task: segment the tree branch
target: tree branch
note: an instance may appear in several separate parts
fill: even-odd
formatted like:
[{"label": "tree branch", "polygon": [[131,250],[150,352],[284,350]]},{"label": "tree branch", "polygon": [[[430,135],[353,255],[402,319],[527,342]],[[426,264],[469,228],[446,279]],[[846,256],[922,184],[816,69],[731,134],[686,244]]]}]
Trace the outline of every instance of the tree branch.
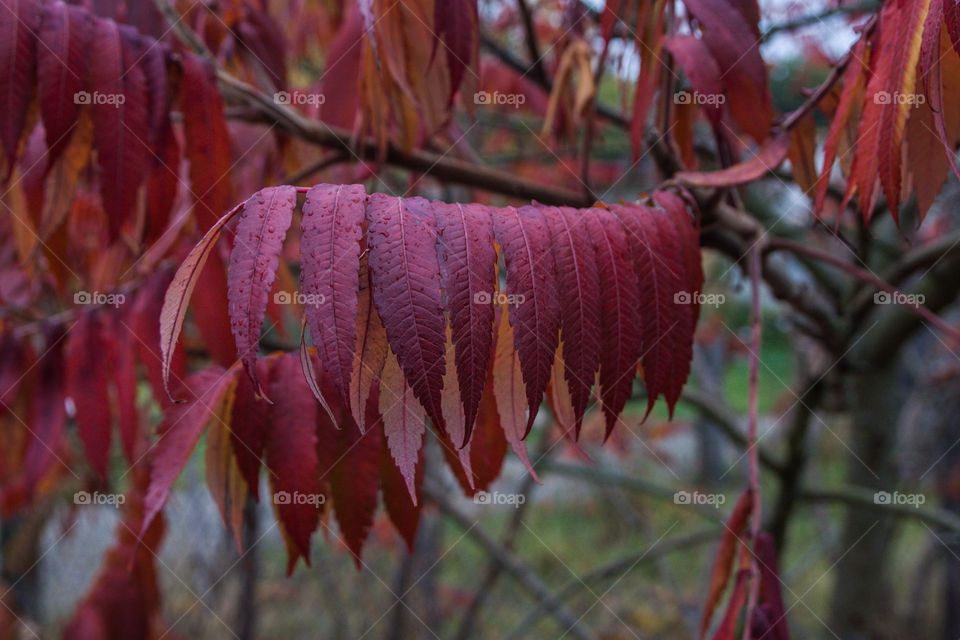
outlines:
[{"label": "tree branch", "polygon": [[524,564],[511,552],[504,548],[480,528],[468,517],[456,508],[443,494],[424,486],[425,497],[436,504],[442,512],[458,525],[491,556],[497,558],[502,565],[518,582],[522,586],[541,603],[572,636],[585,640],[592,640],[594,636],[581,625],[579,620],[569,611],[536,573]]}]

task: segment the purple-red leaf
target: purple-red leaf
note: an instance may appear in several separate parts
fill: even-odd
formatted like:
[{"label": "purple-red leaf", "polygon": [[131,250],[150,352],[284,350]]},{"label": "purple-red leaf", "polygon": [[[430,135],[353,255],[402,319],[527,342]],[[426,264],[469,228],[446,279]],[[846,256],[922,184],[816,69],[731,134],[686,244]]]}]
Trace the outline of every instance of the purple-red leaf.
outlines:
[{"label": "purple-red leaf", "polygon": [[335,446],[335,460],[329,472],[336,519],[348,547],[354,555],[356,566],[360,568],[363,545],[371,528],[376,507],[380,476],[380,466],[382,442],[382,433],[379,426],[378,395],[376,386],[369,398],[365,418],[367,425],[367,433],[361,433],[355,422],[344,409],[341,413],[343,420],[339,431],[333,430],[325,415],[321,415],[322,433],[327,433],[329,442]]},{"label": "purple-red leaf", "polygon": [[20,141],[26,121],[28,107],[31,99],[36,65],[36,31],[39,20],[36,5],[32,0],[8,0],[0,4],[0,138],[6,157],[6,170],[3,182],[10,177],[16,159]]},{"label": "purple-red leaf", "polygon": [[300,247],[303,258],[301,266],[300,283],[307,323],[324,369],[331,378],[344,400],[348,399],[349,384],[353,366],[353,356],[357,333],[355,318],[357,314],[359,261],[364,217],[365,191],[362,185],[336,185],[323,184],[312,187],[306,194],[301,225],[302,234]]},{"label": "purple-red leaf", "polygon": [[451,204],[433,202],[439,233],[438,252],[442,281],[456,355],[457,380],[463,406],[465,430],[462,441],[454,443],[461,447],[469,438],[475,421],[489,366],[494,334],[494,313],[493,298],[497,283],[497,256],[494,244],[492,217],[488,208],[478,204]]},{"label": "purple-red leaf", "polygon": [[[273,495],[273,502],[287,537],[309,566],[310,536],[318,525],[322,501],[319,497],[317,441],[317,405],[303,377],[299,361],[294,354],[286,354],[276,360],[271,368],[269,389],[273,404],[270,408],[270,420],[265,447],[265,459]],[[287,572],[292,569],[297,557],[291,557]]]},{"label": "purple-red leaf", "polygon": [[[257,397],[255,388],[249,377],[241,374],[238,378],[230,423],[230,430],[232,446],[238,469],[255,499],[259,500],[259,480],[261,461],[266,443],[270,420],[270,405],[265,399]],[[267,360],[258,360],[259,377],[269,389],[271,383],[271,363]]]},{"label": "purple-red leaf", "polygon": [[232,191],[230,174],[232,162],[230,142],[220,93],[216,85],[214,70],[210,64],[192,53],[186,53],[180,57],[183,70],[182,86],[190,89],[180,91],[180,107],[184,115],[185,156],[189,161],[190,192],[195,202],[194,214],[202,231],[208,230],[229,206]]},{"label": "purple-red leaf", "polygon": [[100,183],[104,209],[107,215],[111,238],[117,238],[125,221],[132,218],[137,201],[137,192],[146,170],[150,150],[148,144],[147,97],[143,70],[136,65],[137,56],[116,23],[111,20],[98,19],[94,24],[93,39],[97,44],[88,53],[89,60],[88,93],[100,174]]},{"label": "purple-red leaf", "polygon": [[675,294],[680,293],[685,272],[683,257],[675,250],[672,254],[665,246],[674,247],[673,243],[666,244],[655,216],[664,215],[639,205],[612,205],[611,210],[620,220],[627,234],[634,268],[640,287],[641,350],[644,377],[648,398],[648,415],[659,393],[669,393],[671,397],[677,386],[671,379],[671,370],[677,336],[681,331],[680,316],[681,306],[675,302]]},{"label": "purple-red leaf", "polygon": [[234,371],[225,371],[219,367],[211,367],[190,376],[185,384],[191,395],[191,401],[184,404],[173,405],[166,414],[153,450],[149,489],[144,500],[144,517],[140,533],[145,533],[151,522],[163,507],[174,481],[185,465],[192,451],[210,420],[217,419],[225,394],[236,377]]},{"label": "purple-red leaf", "polygon": [[193,248],[178,268],[166,291],[160,315],[160,350],[162,357],[162,377],[165,390],[170,394],[169,381],[170,369],[176,346],[187,311],[188,303],[205,265],[225,225],[244,205],[240,205],[228,212],[209,228],[201,240]]},{"label": "purple-red leaf", "polygon": [[617,419],[631,394],[640,354],[642,327],[640,323],[637,275],[630,260],[629,243],[619,222],[610,211],[603,209],[593,209],[589,227],[596,249],[601,297],[600,391],[606,422],[606,437],[610,435]]},{"label": "purple-red leaf", "polygon": [[255,367],[261,328],[270,292],[279,263],[279,258],[286,232],[290,225],[296,202],[296,191],[293,186],[268,187],[253,195],[246,202],[238,223],[228,273],[228,292],[231,329],[235,338],[238,354],[259,393],[263,394]]},{"label": "purple-red leaf", "polygon": [[44,4],[42,19],[38,34],[39,42],[37,53],[39,102],[49,155],[47,166],[51,167],[66,147],[78,118],[80,107],[75,95],[84,88],[85,65],[93,24],[92,15],[79,7],[59,2]]},{"label": "purple-red leaf", "polygon": [[442,297],[439,279],[439,267],[436,249],[436,223],[429,202],[421,198],[403,198],[372,194],[367,208],[369,261],[374,289],[373,296],[391,347],[413,392],[435,425],[443,431],[444,427],[441,405],[441,392],[445,367],[444,350],[445,336]]},{"label": "purple-red leaf", "polygon": [[590,237],[588,225],[582,216],[593,216],[589,210],[577,210],[567,207],[544,209],[551,230],[553,254],[556,260],[557,284],[561,302],[561,339],[563,346],[564,371],[574,409],[575,433],[579,434],[583,418],[599,363],[600,323],[600,289],[595,250]]},{"label": "purple-red leaf", "polygon": [[559,318],[560,308],[550,233],[542,212],[538,207],[529,206],[518,209],[509,206],[495,212],[494,227],[497,240],[502,249],[506,267],[506,294],[517,296],[509,311],[509,320],[513,329],[515,347],[518,355],[529,408],[526,431],[532,426],[549,379],[555,352],[559,342]]},{"label": "purple-red leaf", "polygon": [[111,440],[111,425],[110,402],[108,385],[112,371],[111,352],[107,330],[100,312],[94,311],[81,314],[67,337],[66,352],[68,391],[75,407],[77,431],[90,464],[101,479],[106,478]]}]

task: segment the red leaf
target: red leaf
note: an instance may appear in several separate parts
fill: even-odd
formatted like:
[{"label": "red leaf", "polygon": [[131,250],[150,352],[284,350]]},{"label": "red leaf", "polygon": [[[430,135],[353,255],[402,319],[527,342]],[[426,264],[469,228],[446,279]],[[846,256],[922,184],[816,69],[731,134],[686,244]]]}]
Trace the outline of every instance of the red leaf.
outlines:
[{"label": "red leaf", "polygon": [[679,172],[674,176],[677,180],[694,187],[723,187],[739,185],[754,181],[775,170],[785,159],[789,150],[790,142],[790,136],[785,132],[781,131],[762,145],[758,150],[749,152],[751,157],[735,165],[720,170],[697,172]]},{"label": "red leaf", "polygon": [[662,229],[661,239],[665,240],[664,246],[669,255],[680,255],[682,259],[682,285],[680,293],[686,300],[677,311],[678,323],[672,361],[671,385],[665,394],[671,412],[689,375],[693,354],[693,342],[700,311],[699,296],[703,287],[704,278],[699,247],[699,231],[692,223],[684,202],[677,196],[669,192],[656,191],[653,199],[667,214],[656,218]]},{"label": "red leaf", "polygon": [[866,54],[867,39],[861,38],[852,50],[852,57],[844,73],[840,97],[824,143],[823,156],[823,167],[815,201],[815,210],[817,214],[821,212],[829,184],[829,180],[841,135],[846,127],[848,120],[857,107],[857,97],[863,88],[863,66],[861,62]]},{"label": "red leaf", "polygon": [[744,606],[746,602],[748,581],[750,574],[749,569],[741,569],[737,574],[733,591],[722,620],[716,632],[713,637],[713,640],[735,640],[737,623]]},{"label": "red leaf", "polygon": [[[705,96],[719,96],[723,94],[721,80],[723,76],[716,62],[705,45],[703,40],[687,35],[672,36],[663,45],[672,55],[688,79],[693,90]],[[719,127],[722,111],[722,103],[718,100],[704,101],[699,105],[707,115],[715,128]]]},{"label": "red leaf", "polygon": [[152,163],[146,178],[146,187],[147,229],[144,240],[149,244],[157,242],[167,229],[169,218],[181,184],[179,176],[176,171],[180,161],[180,147],[168,118],[167,122],[159,137],[158,147],[153,153]]},{"label": "red leaf", "polygon": [[715,559],[704,611],[701,621],[700,630],[700,637],[704,636],[707,630],[714,611],[726,587],[737,551],[740,545],[740,536],[746,528],[753,506],[753,494],[749,490],[741,495],[725,525],[720,544]]},{"label": "red leaf", "polygon": [[600,291],[595,249],[591,241],[588,225],[582,217],[594,215],[588,210],[576,210],[569,207],[545,209],[546,218],[551,229],[553,254],[556,261],[557,282],[561,303],[561,336],[565,377],[570,393],[575,419],[575,433],[579,433],[585,411],[599,364],[600,322]]},{"label": "red leaf", "polygon": [[783,603],[781,586],[783,582],[779,576],[777,556],[773,538],[769,533],[762,531],[758,534],[754,547],[754,551],[760,575],[759,598],[764,608],[767,618],[763,629],[754,631],[754,638],[770,638],[770,640],[789,640],[790,636],[786,618],[787,612]]},{"label": "red leaf", "polygon": [[148,146],[147,99],[143,70],[136,65],[136,57],[117,24],[110,20],[97,19],[94,26],[93,39],[98,44],[89,51],[89,80],[88,87],[95,145],[100,169],[100,181],[103,206],[108,218],[111,238],[117,238],[124,222],[132,218],[137,202],[137,192],[146,170],[150,150]]},{"label": "red leaf", "polygon": [[[254,498],[259,501],[259,482],[261,463],[270,423],[270,405],[265,399],[257,397],[253,384],[248,376],[239,376],[237,383],[230,422],[230,428],[232,447],[238,468]],[[271,360],[259,360],[257,364],[259,376],[269,388],[271,384]]]},{"label": "red leaf", "polygon": [[943,5],[944,21],[947,28],[949,37],[955,51],[960,57],[960,4],[955,0],[943,0]]},{"label": "red leaf", "polygon": [[724,83],[731,113],[739,126],[759,143],[766,138],[773,116],[771,97],[767,86],[766,69],[759,50],[760,39],[754,35],[755,28],[750,25],[742,13],[732,6],[728,0],[684,0],[687,9],[696,19],[702,28],[704,42],[717,63]]},{"label": "red leaf", "polygon": [[[942,143],[943,150],[955,175],[960,179],[960,169],[956,161],[954,148],[956,140],[957,126],[956,108],[948,108],[944,101],[947,97],[955,106],[958,63],[956,57],[949,55],[946,42],[940,41],[943,36],[938,36],[939,47],[931,62],[926,83],[926,92],[930,102],[929,104],[936,133]],[[955,2],[945,2],[944,7],[953,6],[955,11],[960,12]],[[949,65],[947,74],[943,74],[943,64]],[[948,123],[946,115],[952,115]]]},{"label": "red leaf", "polygon": [[[310,560],[310,538],[319,521],[321,501],[319,497],[317,442],[317,405],[302,374],[299,361],[293,354],[286,354],[276,360],[271,368],[269,390],[274,403],[270,408],[270,421],[265,444],[265,459],[273,495],[273,503],[288,538],[309,566]],[[289,574],[297,557],[290,557]]]},{"label": "red leaf", "polygon": [[325,184],[315,186],[307,192],[302,215],[300,248],[303,256],[300,277],[301,294],[305,297],[304,309],[311,335],[326,372],[331,378],[345,401],[348,397],[357,332],[355,320],[358,302],[359,257],[361,246],[365,191],[362,185],[334,185]]},{"label": "red leaf", "polygon": [[628,206],[612,205],[611,210],[620,219],[629,238],[633,264],[639,283],[640,318],[642,326],[641,349],[644,378],[648,399],[647,415],[652,408],[657,396],[663,392],[668,398],[678,395],[682,385],[671,379],[671,368],[678,336],[681,332],[680,317],[681,306],[675,303],[675,294],[681,291],[685,269],[682,255],[668,249],[673,243],[666,244],[656,220],[657,213],[643,206]]},{"label": "red leaf", "polygon": [[195,202],[194,214],[201,230],[207,230],[229,206],[232,190],[230,177],[231,165],[231,147],[221,97],[216,85],[214,70],[209,63],[191,53],[186,53],[181,56],[183,72],[181,86],[190,89],[180,91],[180,108],[183,112],[185,146],[184,155],[189,161],[190,189]]},{"label": "red leaf", "polygon": [[604,209],[592,209],[588,227],[596,248],[599,277],[599,289],[602,293],[601,300],[600,389],[600,394],[607,423],[606,438],[610,435],[617,419],[632,392],[640,351],[642,326],[639,318],[638,280],[630,260],[629,243],[619,222],[612,213]]},{"label": "red leaf", "polygon": [[497,240],[503,252],[506,268],[506,293],[522,297],[523,303],[509,310],[509,320],[512,326],[529,408],[526,431],[532,426],[549,379],[555,352],[559,342],[559,320],[560,306],[549,229],[541,211],[538,207],[527,206],[519,209],[508,207],[498,210],[494,216],[494,227]]},{"label": "red leaf", "polygon": [[246,201],[238,223],[228,273],[228,293],[231,328],[235,338],[238,354],[258,393],[264,395],[257,378],[255,365],[261,328],[270,292],[279,263],[279,258],[286,232],[290,225],[296,202],[295,187],[281,186],[262,189]]},{"label": "red leaf", "polygon": [[[161,323],[161,313],[164,302],[164,293],[171,282],[172,272],[168,269],[163,269],[149,277],[141,286],[132,305],[129,324],[132,334],[139,338],[136,342],[137,356],[145,371],[146,377],[151,386],[155,400],[164,408],[171,400],[165,390],[164,369],[164,361],[157,328]],[[179,391],[182,381],[185,376],[185,356],[184,349],[182,345],[173,348],[168,365],[173,370],[174,390]]]},{"label": "red leaf", "polygon": [[[897,100],[913,95],[916,89],[917,64],[919,60],[923,30],[930,7],[930,0],[916,0],[915,2],[891,3],[898,8],[896,18],[891,20],[885,8],[881,15],[879,38],[888,45],[881,49],[876,74],[868,86],[867,97],[876,102],[879,96],[876,92],[886,89],[888,102],[876,105],[880,111],[878,130],[879,176],[893,219],[898,221],[898,207],[900,203],[902,142],[908,114],[913,105],[905,99]],[[888,76],[881,78],[879,74],[889,72]],[[889,63],[884,59],[890,55]],[[873,153],[868,147],[866,153]]]},{"label": "red leaf", "polygon": [[80,314],[76,323],[70,331],[67,339],[66,352],[68,391],[75,407],[77,431],[85,450],[87,458],[96,474],[102,479],[106,479],[111,437],[110,399],[108,387],[112,371],[108,334],[100,313],[95,311]]},{"label": "red leaf", "polygon": [[[360,568],[363,545],[369,533],[376,507],[380,475],[380,468],[382,433],[378,425],[378,394],[375,388],[366,407],[367,432],[362,434],[354,421],[344,412],[340,431],[332,431],[337,436],[329,439],[336,445],[336,461],[329,472],[336,518],[347,545],[355,557],[355,564]],[[325,416],[321,414],[321,423],[328,422]],[[333,425],[327,427],[329,433]]]},{"label": "red leaf", "polygon": [[397,198],[373,193],[367,208],[368,227],[369,264],[374,288],[373,295],[391,347],[416,398],[420,401],[433,422],[440,430],[444,429],[441,405],[441,393],[444,370],[444,325],[442,296],[439,284],[439,267],[436,249],[436,226],[433,213],[428,202],[422,198]]},{"label": "red leaf", "polygon": [[144,502],[144,518],[140,533],[144,533],[164,505],[174,482],[188,460],[192,451],[210,420],[217,417],[226,392],[235,379],[235,371],[225,371],[219,367],[211,367],[191,375],[186,382],[186,387],[190,392],[192,400],[186,403],[172,406],[165,415],[157,441],[154,445],[149,486]]},{"label": "red leaf", "polygon": [[37,52],[39,104],[49,153],[47,168],[51,167],[66,147],[78,118],[80,107],[74,96],[84,88],[85,64],[93,28],[93,16],[79,7],[58,3],[47,3],[42,8],[42,19],[38,33],[39,43]]},{"label": "red leaf", "polygon": [[437,2],[434,7],[434,26],[435,36],[442,41],[445,51],[450,80],[450,97],[451,101],[462,80],[465,70],[477,57],[477,0],[458,0],[454,2]]},{"label": "red leaf", "polygon": [[460,447],[469,439],[476,417],[492,353],[494,321],[493,295],[496,291],[497,267],[497,256],[494,244],[492,217],[488,208],[477,204],[451,204],[433,202],[439,233],[438,252],[442,281],[456,354],[457,379],[463,407],[465,428],[462,441],[454,443]]},{"label": "red leaf", "polygon": [[186,314],[189,300],[210,254],[220,236],[224,226],[244,205],[240,205],[228,212],[207,230],[203,238],[193,248],[178,268],[166,292],[160,315],[160,350],[162,357],[162,375],[164,387],[169,395],[169,372],[176,345]]},{"label": "red leaf", "polygon": [[12,172],[26,121],[28,107],[31,99],[36,65],[36,32],[39,20],[35,3],[31,0],[9,0],[0,5],[0,101],[0,141],[6,154],[6,166],[5,183]]},{"label": "red leaf", "polygon": [[379,412],[382,417],[384,434],[391,454],[405,482],[412,501],[416,503],[415,471],[426,428],[425,413],[423,408],[414,396],[412,389],[407,383],[396,357],[392,352],[387,357],[379,387]]}]

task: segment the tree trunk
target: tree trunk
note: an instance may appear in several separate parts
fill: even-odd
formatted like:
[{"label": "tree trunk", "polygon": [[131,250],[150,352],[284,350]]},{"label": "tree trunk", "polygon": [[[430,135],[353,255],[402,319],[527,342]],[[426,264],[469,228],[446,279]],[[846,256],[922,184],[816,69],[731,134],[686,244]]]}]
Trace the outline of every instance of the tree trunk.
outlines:
[{"label": "tree trunk", "polygon": [[[847,513],[837,554],[839,559],[830,571],[836,577],[829,623],[830,630],[845,640],[896,638],[896,630],[890,626],[892,603],[888,580],[888,563],[885,558],[894,534],[894,520],[873,510],[851,508]],[[847,445],[852,453],[848,462],[847,481],[852,485],[892,492],[898,484],[895,450],[898,417],[909,387],[901,379],[897,360],[853,377],[850,381],[852,419],[852,432]]]}]

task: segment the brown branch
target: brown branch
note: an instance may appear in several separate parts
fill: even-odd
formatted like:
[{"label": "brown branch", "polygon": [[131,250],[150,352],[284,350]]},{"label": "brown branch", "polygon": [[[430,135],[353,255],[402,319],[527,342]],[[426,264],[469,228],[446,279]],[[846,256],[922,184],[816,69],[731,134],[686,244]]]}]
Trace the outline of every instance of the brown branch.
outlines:
[{"label": "brown branch", "polygon": [[549,82],[549,80],[542,63],[542,56],[539,51],[533,17],[532,13],[526,0],[517,0],[518,7],[525,34],[525,42],[530,60],[530,74],[538,83],[543,84]]},{"label": "brown branch", "polygon": [[[668,540],[662,542],[641,552],[628,555],[601,566],[567,582],[556,593],[557,598],[563,601],[583,590],[589,590],[589,585],[611,579],[621,579],[643,564],[648,563],[680,550],[685,550],[715,540],[719,532],[719,528],[713,527]],[[544,614],[546,610],[543,603],[539,603],[530,609],[517,626],[505,640],[515,640],[532,637],[531,629]]]}]

